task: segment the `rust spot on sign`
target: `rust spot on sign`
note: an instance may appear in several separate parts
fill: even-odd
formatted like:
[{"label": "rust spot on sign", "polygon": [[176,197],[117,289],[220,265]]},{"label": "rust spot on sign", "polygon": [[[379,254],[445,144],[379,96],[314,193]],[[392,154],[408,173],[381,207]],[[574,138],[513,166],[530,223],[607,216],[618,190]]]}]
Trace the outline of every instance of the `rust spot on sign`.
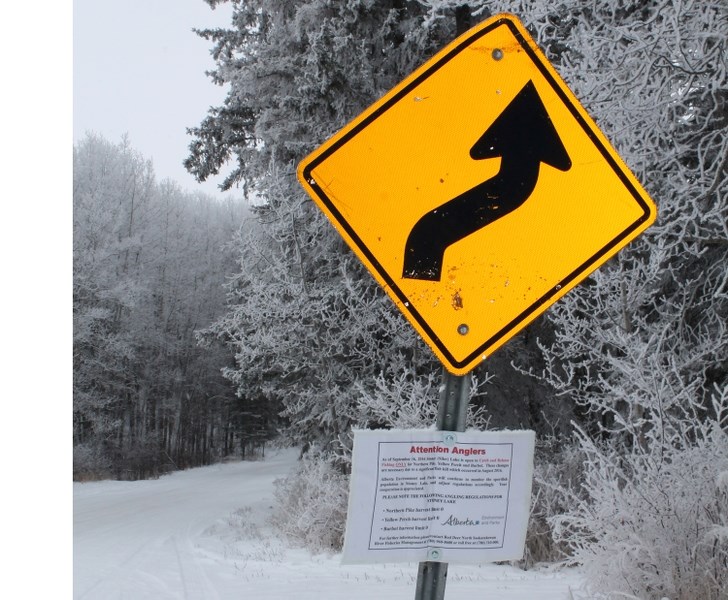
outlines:
[{"label": "rust spot on sign", "polygon": [[455,310],[459,310],[463,308],[463,303],[462,298],[460,295],[460,291],[458,290],[453,294],[452,299],[452,305]]}]

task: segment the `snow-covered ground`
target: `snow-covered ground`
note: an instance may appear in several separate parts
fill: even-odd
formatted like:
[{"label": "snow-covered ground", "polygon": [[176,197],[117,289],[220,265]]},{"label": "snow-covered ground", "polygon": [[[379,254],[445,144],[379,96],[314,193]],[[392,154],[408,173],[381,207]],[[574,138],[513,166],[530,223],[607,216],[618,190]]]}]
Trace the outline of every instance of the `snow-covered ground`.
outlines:
[{"label": "snow-covered ground", "polygon": [[[265,461],[223,464],[171,474],[156,480],[133,482],[112,482],[74,483],[74,598],[78,600],[160,600],[171,599],[198,600],[283,599],[410,600],[414,598],[417,564],[402,564],[341,566],[339,555],[312,555],[305,550],[295,549],[275,536],[267,523],[273,500],[273,480],[286,474],[296,461],[296,451],[286,450],[268,456]],[[566,571],[521,571],[511,567],[494,565],[472,566],[449,565],[446,599],[471,600],[570,600],[581,583],[577,574]]]}]

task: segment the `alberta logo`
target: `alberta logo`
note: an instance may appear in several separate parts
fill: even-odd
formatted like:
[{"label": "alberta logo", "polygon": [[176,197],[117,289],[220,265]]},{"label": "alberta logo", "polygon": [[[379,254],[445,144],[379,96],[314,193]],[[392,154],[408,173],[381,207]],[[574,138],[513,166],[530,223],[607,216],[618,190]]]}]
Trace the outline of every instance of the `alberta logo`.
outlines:
[{"label": "alberta logo", "polygon": [[464,520],[459,519],[451,514],[447,520],[441,523],[441,525],[446,526],[470,526],[479,525],[481,521],[474,521],[466,517]]}]

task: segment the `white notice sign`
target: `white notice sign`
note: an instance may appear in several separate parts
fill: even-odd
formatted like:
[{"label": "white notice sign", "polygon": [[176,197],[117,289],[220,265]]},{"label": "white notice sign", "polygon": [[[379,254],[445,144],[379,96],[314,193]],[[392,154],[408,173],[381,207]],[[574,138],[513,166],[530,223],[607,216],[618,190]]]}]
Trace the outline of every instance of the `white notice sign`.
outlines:
[{"label": "white notice sign", "polygon": [[350,563],[439,561],[453,563],[481,563],[522,558],[523,554],[530,503],[535,435],[533,431],[467,432],[447,432],[431,430],[364,430],[355,432],[349,504],[343,561]]}]

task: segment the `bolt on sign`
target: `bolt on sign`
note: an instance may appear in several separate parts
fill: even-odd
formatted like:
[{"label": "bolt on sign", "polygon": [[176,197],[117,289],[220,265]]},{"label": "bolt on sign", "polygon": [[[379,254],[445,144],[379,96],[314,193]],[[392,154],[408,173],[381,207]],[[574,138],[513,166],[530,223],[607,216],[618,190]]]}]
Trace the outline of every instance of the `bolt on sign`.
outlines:
[{"label": "bolt on sign", "polygon": [[464,375],[645,230],[657,216],[653,202],[515,16],[504,14],[488,19],[451,43],[304,159],[297,172],[302,185],[451,373]]}]

